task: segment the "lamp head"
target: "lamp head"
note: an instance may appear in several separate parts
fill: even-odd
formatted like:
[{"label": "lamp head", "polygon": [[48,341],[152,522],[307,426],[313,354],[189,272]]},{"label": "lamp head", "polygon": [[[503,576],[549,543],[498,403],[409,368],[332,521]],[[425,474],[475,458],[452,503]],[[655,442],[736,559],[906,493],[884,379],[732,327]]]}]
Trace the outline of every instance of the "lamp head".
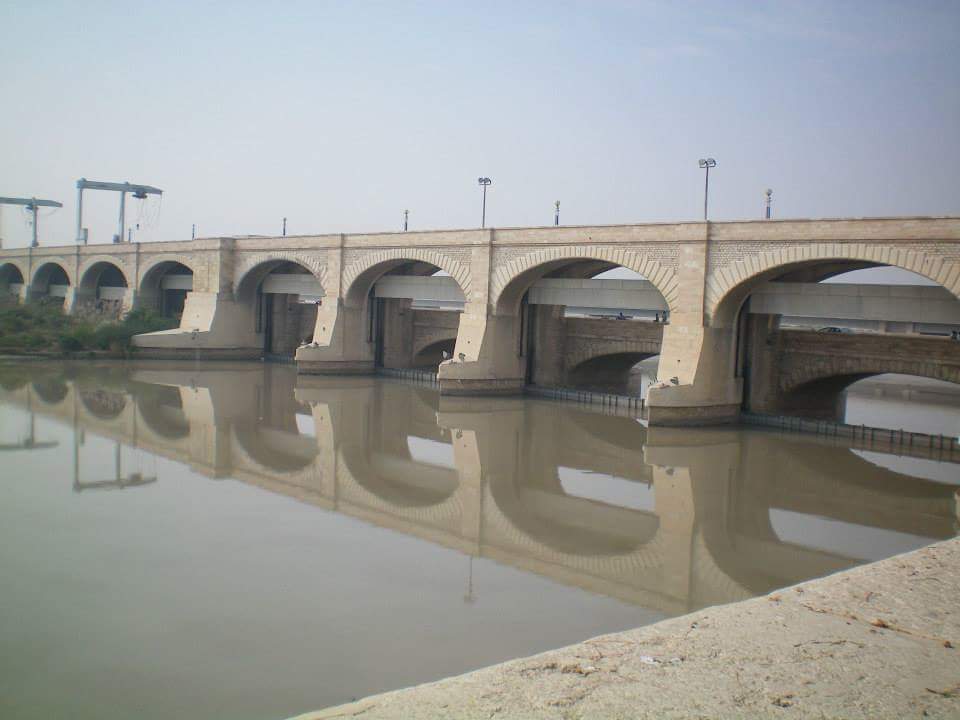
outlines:
[{"label": "lamp head", "polygon": [[699,168],[711,168],[716,166],[716,160],[712,158],[705,159],[699,159]]},{"label": "lamp head", "polygon": [[493,183],[492,182],[490,178],[486,177],[482,177],[478,178],[478,184],[482,186],[488,186]]}]

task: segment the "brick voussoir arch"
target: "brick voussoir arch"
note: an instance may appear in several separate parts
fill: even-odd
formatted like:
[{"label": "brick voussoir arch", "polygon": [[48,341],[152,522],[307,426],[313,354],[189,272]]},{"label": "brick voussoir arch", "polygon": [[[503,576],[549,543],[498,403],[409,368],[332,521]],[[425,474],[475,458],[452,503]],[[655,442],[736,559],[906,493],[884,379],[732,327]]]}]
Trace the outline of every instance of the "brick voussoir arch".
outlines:
[{"label": "brick voussoir arch", "polygon": [[755,278],[774,269],[819,260],[827,261],[848,260],[862,261],[898,267],[924,276],[944,287],[960,300],[960,262],[930,255],[921,251],[884,245],[869,245],[862,243],[812,243],[753,254],[718,271],[708,282],[706,297],[707,316],[713,318],[721,305],[735,289]]},{"label": "brick voussoir arch", "polygon": [[33,288],[40,270],[49,265],[55,265],[60,267],[66,275],[71,286],[75,286],[77,281],[71,268],[73,264],[68,262],[66,258],[59,256],[51,256],[37,259],[31,276],[29,280],[29,285]]},{"label": "brick voussoir arch", "polygon": [[259,252],[255,253],[244,253],[240,262],[234,272],[234,292],[237,293],[252,271],[265,263],[272,262],[290,262],[300,265],[309,270],[319,281],[322,288],[326,291],[328,271],[327,263],[325,254],[320,258],[314,255],[296,253],[272,252]]},{"label": "brick voussoir arch", "polygon": [[147,276],[156,268],[164,263],[173,262],[178,263],[188,268],[196,275],[200,263],[186,255],[178,254],[173,254],[169,255],[159,255],[146,261],[140,268],[140,275],[138,281],[138,285],[142,285]]},{"label": "brick voussoir arch", "polygon": [[566,356],[565,363],[568,369],[573,369],[585,362],[607,356],[623,354],[648,354],[652,356],[660,354],[662,345],[660,340],[642,340],[598,341],[591,348],[579,348]]},{"label": "brick voussoir arch", "polygon": [[79,287],[89,270],[95,265],[99,263],[103,263],[114,266],[120,271],[123,276],[128,288],[132,288],[136,285],[130,280],[133,274],[125,256],[96,255],[84,259],[78,270],[77,277],[77,286]]},{"label": "brick voussoir arch", "polygon": [[440,268],[456,280],[465,297],[469,298],[471,283],[471,277],[469,267],[446,254],[438,251],[413,248],[383,250],[366,254],[348,266],[344,271],[342,293],[343,297],[348,297],[354,284],[361,275],[377,265],[394,260],[404,260],[425,262]]},{"label": "brick voussoir arch", "polygon": [[632,270],[642,275],[658,289],[672,312],[679,293],[679,285],[674,271],[640,252],[628,249],[609,247],[593,247],[557,246],[536,251],[515,259],[498,269],[494,274],[490,302],[491,306],[497,307],[501,297],[511,282],[523,273],[540,265],[558,260],[577,259],[606,261]]},{"label": "brick voussoir arch", "polygon": [[810,383],[835,377],[868,375],[868,376],[893,373],[946,381],[960,384],[960,367],[926,362],[922,360],[909,360],[868,356],[854,358],[840,357],[825,363],[815,361],[822,360],[822,356],[815,356],[812,361],[804,363],[802,358],[796,358],[801,367],[785,374],[779,379],[779,389],[783,392],[790,392]]}]

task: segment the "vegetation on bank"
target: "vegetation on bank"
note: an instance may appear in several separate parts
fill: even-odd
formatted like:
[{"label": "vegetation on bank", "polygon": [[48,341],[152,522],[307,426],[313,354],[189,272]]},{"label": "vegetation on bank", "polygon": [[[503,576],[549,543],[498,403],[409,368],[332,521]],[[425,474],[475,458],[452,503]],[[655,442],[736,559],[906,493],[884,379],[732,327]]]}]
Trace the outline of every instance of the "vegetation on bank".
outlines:
[{"label": "vegetation on bank", "polygon": [[89,318],[65,315],[59,307],[39,304],[0,307],[0,352],[59,352],[106,351],[126,355],[132,351],[131,338],[137,334],[169,329],[176,327],[176,321],[159,315],[151,310],[141,309],[131,312],[121,321],[99,321]]}]

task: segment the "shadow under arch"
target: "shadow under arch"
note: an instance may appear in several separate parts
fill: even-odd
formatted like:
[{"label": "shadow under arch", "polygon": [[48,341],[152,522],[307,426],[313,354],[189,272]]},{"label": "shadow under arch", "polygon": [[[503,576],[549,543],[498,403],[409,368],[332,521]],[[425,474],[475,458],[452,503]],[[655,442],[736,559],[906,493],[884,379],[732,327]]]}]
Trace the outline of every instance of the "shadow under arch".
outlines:
[{"label": "shadow under arch", "polygon": [[93,293],[97,292],[101,287],[130,287],[127,278],[121,267],[109,261],[103,260],[94,263],[87,268],[80,279],[79,286],[82,290]]},{"label": "shadow under arch", "polygon": [[24,275],[19,266],[10,262],[0,264],[0,294],[7,295],[11,294],[10,285],[22,285],[24,282]]},{"label": "shadow under arch", "polygon": [[452,358],[456,343],[456,337],[452,337],[434,342],[417,351],[413,359],[413,367],[418,368],[436,368],[443,360]]},{"label": "shadow under arch", "polygon": [[49,296],[50,285],[65,286],[70,286],[71,284],[68,274],[63,266],[57,262],[50,261],[44,263],[37,268],[33,275],[33,279],[31,283],[31,292],[38,295]]},{"label": "shadow under arch", "polygon": [[[907,362],[884,358],[862,356],[852,359],[843,359],[847,370],[839,375],[827,368],[824,376],[811,378],[789,384],[783,388],[783,394],[780,400],[780,410],[785,413],[820,419],[828,419],[843,422],[845,413],[843,402],[845,392],[859,381],[890,374],[902,375],[945,382],[960,388],[960,375],[952,376],[950,368],[937,363],[930,363],[920,360]],[[951,368],[955,373],[960,369],[960,362],[957,368]]]},{"label": "shadow under arch", "polygon": [[174,279],[192,278],[195,274],[194,269],[188,265],[178,260],[164,260],[154,264],[147,269],[141,278],[139,290],[141,305],[152,309],[167,317],[177,316],[182,314],[188,290],[184,287],[164,288],[164,282],[167,278]]},{"label": "shadow under arch", "polygon": [[[739,278],[729,284],[722,283],[709,289],[705,300],[711,327],[731,327],[739,315],[751,293],[766,282],[816,282],[857,270],[881,267],[895,267],[923,276],[949,291],[959,300],[958,288],[943,286],[938,280],[925,272],[926,260],[921,258],[914,262],[902,262],[892,263],[852,256],[845,257],[824,250],[822,256],[783,263],[773,258],[769,253],[763,254],[750,266],[737,262],[738,269],[730,272],[730,276]],[[761,266],[759,270],[752,269],[757,265]]]},{"label": "shadow under arch", "polygon": [[658,357],[660,353],[644,352],[619,352],[596,356],[580,362],[568,371],[568,384],[575,388],[632,394],[629,388],[632,373],[637,364],[654,357]]}]

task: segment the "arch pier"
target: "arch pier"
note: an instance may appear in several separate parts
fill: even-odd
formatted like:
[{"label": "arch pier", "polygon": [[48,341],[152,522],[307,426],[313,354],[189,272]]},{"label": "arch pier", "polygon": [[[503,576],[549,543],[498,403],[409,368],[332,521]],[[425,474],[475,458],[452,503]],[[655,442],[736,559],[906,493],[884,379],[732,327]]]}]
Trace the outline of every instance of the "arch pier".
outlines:
[{"label": "arch pier", "polygon": [[[658,356],[657,382],[649,388],[646,406],[650,425],[703,424],[736,420],[741,410],[789,410],[796,388],[828,378],[901,371],[910,355],[926,364],[908,371],[942,379],[956,379],[960,346],[949,334],[960,329],[960,217],[670,223],[611,226],[521,228],[312,236],[211,238],[185,242],[0,250],[0,295],[8,299],[63,295],[65,311],[121,314],[142,305],[181,317],[178,329],[135,337],[143,356],[205,358],[289,356],[303,374],[366,373],[381,367],[436,367],[442,395],[519,393],[528,382],[557,385],[614,382],[638,359]],[[890,265],[917,273],[933,284],[923,289],[887,286],[879,299],[859,285],[845,298],[819,281],[849,270]],[[797,315],[828,325],[859,322],[863,332],[824,337],[786,322]],[[615,266],[632,270],[636,278],[616,281],[597,275]]]}]

